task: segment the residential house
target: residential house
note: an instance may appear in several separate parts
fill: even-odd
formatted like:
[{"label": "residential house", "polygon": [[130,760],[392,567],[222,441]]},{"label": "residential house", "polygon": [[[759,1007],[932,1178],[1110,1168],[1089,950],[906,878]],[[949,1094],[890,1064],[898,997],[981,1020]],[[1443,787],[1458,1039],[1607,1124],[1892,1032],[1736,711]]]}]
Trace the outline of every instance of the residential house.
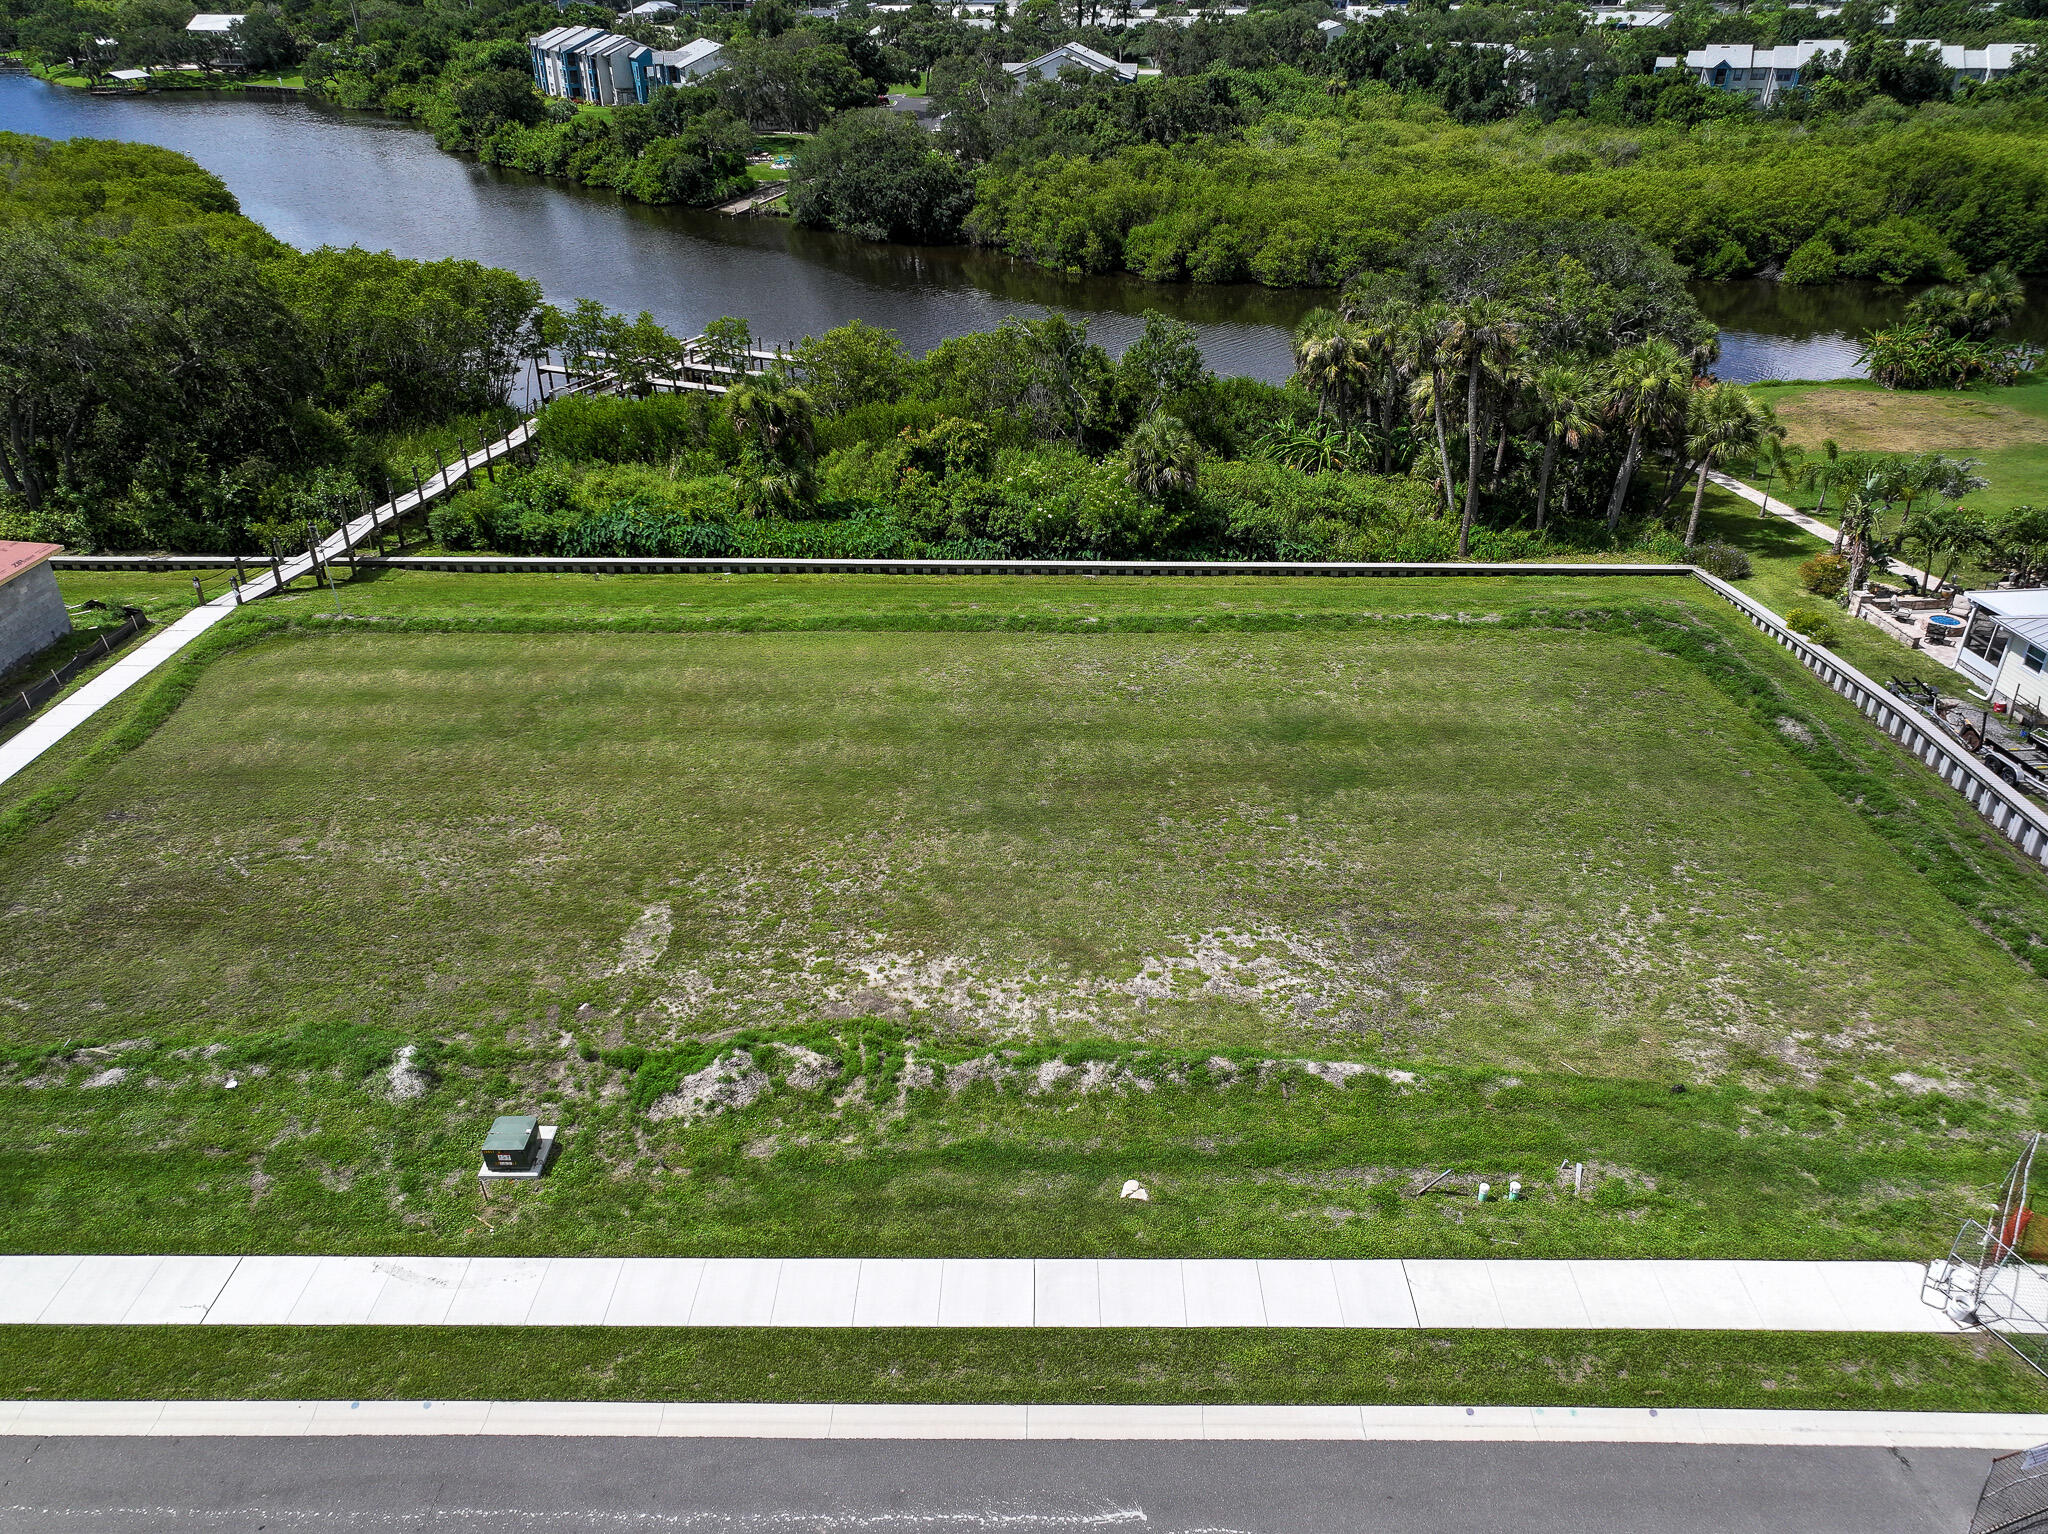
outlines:
[{"label": "residential house", "polygon": [[1078,42],[1067,42],[1034,59],[1021,63],[1005,63],[1002,69],[1021,82],[1056,80],[1064,68],[1076,68],[1095,75],[1107,75],[1119,81],[1131,81],[1141,73],[1137,65],[1121,63]]},{"label": "residential house", "polygon": [[[1707,87],[1746,93],[1760,105],[1768,105],[1781,92],[1800,84],[1818,57],[1838,64],[1850,47],[1845,39],[1806,40],[1772,49],[1742,44],[1714,44],[1688,52],[1681,64]],[[2001,79],[2033,50],[2030,44],[2001,43],[1974,50],[1929,39],[1910,39],[1902,44],[1908,51],[1932,49],[1950,69],[1955,87]],[[1666,56],[1655,61],[1659,71],[1682,67],[1678,58]]]},{"label": "residential house", "polygon": [[1988,697],[2038,716],[2048,716],[2048,589],[1988,590],[1965,593],[1967,616],[1961,648],[1956,658],[1958,671]]},{"label": "residential house", "polygon": [[1682,67],[1708,88],[1739,92],[1750,96],[1757,105],[1770,105],[1781,92],[1798,86],[1818,57],[1838,62],[1850,46],[1845,39],[1804,40],[1774,48],[1761,48],[1748,44],[1713,44],[1689,52],[1682,61],[1674,56],[1660,57],[1655,66],[1659,72]]},{"label": "residential house", "polygon": [[71,633],[72,623],[49,561],[63,549],[58,544],[0,541],[0,674]]},{"label": "residential house", "polygon": [[676,50],[656,50],[634,40],[596,28],[563,26],[528,40],[536,84],[544,95],[576,102],[607,106],[623,103],[646,103],[655,88],[664,85],[678,86],[694,82],[723,66],[722,45],[702,38]]},{"label": "residential house", "polygon": [[658,83],[673,86],[695,83],[725,66],[722,44],[705,38],[699,38],[679,49],[657,51],[654,56],[654,73]]},{"label": "residential house", "polygon": [[239,55],[239,48],[232,35],[233,27],[245,19],[245,13],[199,13],[187,23],[185,31],[211,43],[213,56],[220,61],[234,61]]},{"label": "residential house", "polygon": [[1994,43],[1980,49],[1946,44],[1936,40],[1907,40],[1904,45],[1909,52],[1924,48],[1936,50],[1951,72],[1952,84],[1957,87],[1972,83],[1986,83],[2002,78],[2034,50],[2032,45],[2021,43]]},{"label": "residential house", "polygon": [[528,41],[537,85],[544,95],[574,102],[610,106],[622,101],[644,102],[649,94],[645,76],[655,51],[645,45],[599,28],[568,26],[554,29]]},{"label": "residential house", "polygon": [[1593,25],[1620,30],[1663,27],[1670,24],[1673,13],[1667,10],[1617,8],[1613,7],[1594,7],[1580,13]]}]

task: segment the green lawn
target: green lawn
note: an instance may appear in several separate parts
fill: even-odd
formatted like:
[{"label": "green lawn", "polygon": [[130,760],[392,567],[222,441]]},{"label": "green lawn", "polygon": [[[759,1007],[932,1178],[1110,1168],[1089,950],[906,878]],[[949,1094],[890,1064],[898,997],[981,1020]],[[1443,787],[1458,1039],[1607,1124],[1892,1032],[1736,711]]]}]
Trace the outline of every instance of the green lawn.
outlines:
[{"label": "green lawn", "polygon": [[1928,1337],[1790,1334],[1291,1331],[1222,1329],[1044,1331],[731,1329],[76,1327],[0,1327],[0,1397],[22,1399],[565,1399],[718,1401],[1360,1403],[1888,1410],[2039,1411],[2040,1383],[1995,1342]]},{"label": "green lawn", "polygon": [[[1833,610],[1833,600],[1817,598],[1800,586],[1797,571],[1805,561],[1830,549],[1829,543],[1778,517],[1761,517],[1754,506],[1731,493],[1710,488],[1701,524],[1700,539],[1726,543],[1743,549],[1752,559],[1754,575],[1734,584],[1781,616],[1796,606]],[[1959,676],[1923,651],[1913,651],[1873,625],[1836,615],[1837,638],[1830,648],[1881,685],[1894,675],[1926,681],[1951,694],[1963,694],[1966,686]]]},{"label": "green lawn", "polygon": [[[0,1074],[18,1150],[0,1249],[527,1252],[1924,1255],[1992,1188],[2029,1109],[2042,983],[2007,954],[2048,925],[2042,885],[1953,798],[1721,606],[1672,581],[1205,581],[455,577],[398,573],[348,584],[338,627],[323,592],[265,604],[27,783],[0,850],[0,996],[16,1057]],[[526,1107],[566,1125],[566,1157],[546,1183],[483,1197],[469,1172],[487,1118]],[[746,1106],[673,1114],[681,1081],[719,1058]],[[142,590],[163,576],[65,576],[69,594]],[[1523,1205],[1473,1205],[1477,1177],[1531,1185]],[[393,1100],[387,1073],[409,1043],[426,1091]],[[1299,1061],[1369,1065],[1336,1086]],[[1578,1199],[1554,1175],[1567,1159],[1590,1168]],[[1449,1164],[1452,1195],[1404,1196]],[[1114,1197],[1128,1175],[1155,1189],[1149,1206]]]}]

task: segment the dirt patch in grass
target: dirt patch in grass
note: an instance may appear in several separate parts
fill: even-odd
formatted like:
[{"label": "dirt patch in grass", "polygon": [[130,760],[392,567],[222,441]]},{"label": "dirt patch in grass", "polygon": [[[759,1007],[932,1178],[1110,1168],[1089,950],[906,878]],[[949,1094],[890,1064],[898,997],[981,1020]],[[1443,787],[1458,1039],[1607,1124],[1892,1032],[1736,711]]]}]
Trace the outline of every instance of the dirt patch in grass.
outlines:
[{"label": "dirt patch in grass", "polygon": [[1789,429],[1791,442],[1810,448],[1829,438],[1845,450],[1913,453],[1985,451],[2048,444],[2048,421],[1982,398],[1964,394],[1879,393],[1820,388],[1784,401],[1778,408],[1779,420]]}]

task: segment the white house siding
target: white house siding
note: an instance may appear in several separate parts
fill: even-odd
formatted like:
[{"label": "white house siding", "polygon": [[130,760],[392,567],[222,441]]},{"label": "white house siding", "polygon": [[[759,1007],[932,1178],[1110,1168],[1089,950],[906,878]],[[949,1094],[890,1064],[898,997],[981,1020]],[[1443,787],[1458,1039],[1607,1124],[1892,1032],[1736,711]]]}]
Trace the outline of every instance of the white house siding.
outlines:
[{"label": "white house siding", "polygon": [[[71,633],[72,623],[47,556],[19,573],[0,581],[0,673]],[[0,574],[4,574],[5,564],[0,562]]]}]

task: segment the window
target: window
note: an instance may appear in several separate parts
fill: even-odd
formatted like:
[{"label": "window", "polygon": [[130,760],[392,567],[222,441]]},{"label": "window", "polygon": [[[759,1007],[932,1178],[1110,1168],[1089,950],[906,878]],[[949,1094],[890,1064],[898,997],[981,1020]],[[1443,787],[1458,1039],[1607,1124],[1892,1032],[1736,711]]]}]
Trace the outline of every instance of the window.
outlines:
[{"label": "window", "polygon": [[1979,607],[1974,613],[1963,643],[1967,651],[1980,657],[1994,668],[2002,661],[2010,636],[1991,613]]},{"label": "window", "polygon": [[2021,662],[2028,670],[2038,673],[2043,670],[2044,663],[2048,663],[2048,651],[2036,645],[2028,643]]}]

